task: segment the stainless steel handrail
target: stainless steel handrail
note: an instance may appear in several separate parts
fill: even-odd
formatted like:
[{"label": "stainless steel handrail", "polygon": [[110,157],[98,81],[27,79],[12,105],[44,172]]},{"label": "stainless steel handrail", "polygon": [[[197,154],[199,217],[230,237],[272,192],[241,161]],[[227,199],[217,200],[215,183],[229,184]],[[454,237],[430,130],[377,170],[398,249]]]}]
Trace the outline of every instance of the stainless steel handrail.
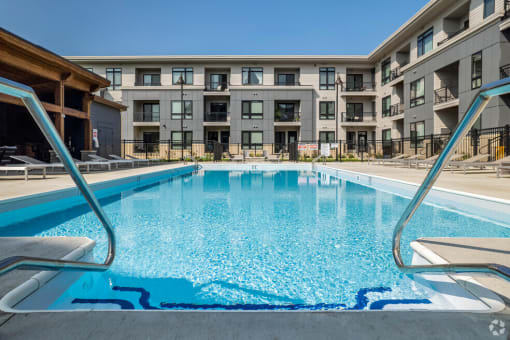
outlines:
[{"label": "stainless steel handrail", "polygon": [[506,78],[483,86],[479,91],[468,110],[457,126],[446,146],[436,161],[396,225],[393,234],[393,256],[396,264],[401,271],[410,274],[424,272],[489,272],[510,280],[510,267],[498,264],[490,263],[475,264],[473,263],[461,263],[426,265],[407,265],[403,262],[400,249],[401,235],[404,229],[438,178],[442,170],[447,164],[450,158],[454,153],[461,139],[467,134],[469,130],[486,106],[492,97],[510,93],[510,78]]},{"label": "stainless steel handrail", "polygon": [[108,251],[107,256],[103,264],[77,261],[68,261],[53,259],[35,257],[15,256],[4,259],[0,261],[0,276],[15,269],[21,269],[32,270],[36,269],[49,270],[76,271],[104,271],[108,269],[112,263],[115,257],[115,235],[111,223],[101,207],[94,194],[79,171],[67,149],[64,143],[61,139],[52,122],[38,98],[33,89],[25,85],[0,77],[0,93],[21,99],[53,149],[62,162],[65,168],[94,212],[101,222],[108,236]]},{"label": "stainless steel handrail", "polygon": [[315,171],[315,165],[316,161],[322,159],[320,158],[324,158],[324,163],[322,164],[325,164],[326,156],[322,154],[318,155],[320,156],[315,157],[312,161],[312,171]]}]

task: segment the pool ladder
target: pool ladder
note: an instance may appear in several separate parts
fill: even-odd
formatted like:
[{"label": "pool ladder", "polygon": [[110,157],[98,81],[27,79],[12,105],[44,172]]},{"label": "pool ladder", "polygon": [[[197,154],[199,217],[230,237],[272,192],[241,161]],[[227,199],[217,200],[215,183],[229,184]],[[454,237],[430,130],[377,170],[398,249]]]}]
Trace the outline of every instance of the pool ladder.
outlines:
[{"label": "pool ladder", "polygon": [[433,186],[442,171],[455,151],[460,141],[464,137],[485,108],[492,97],[499,96],[510,93],[510,78],[506,78],[481,87],[477,95],[464,116],[457,126],[448,142],[402,215],[394,229],[392,249],[395,262],[398,267],[402,272],[411,274],[423,272],[474,272],[493,273],[510,281],[510,267],[504,265],[491,263],[478,264],[468,263],[437,264],[429,265],[407,265],[403,262],[400,249],[401,237],[402,232]]},{"label": "pool ladder", "polygon": [[108,250],[106,259],[103,264],[97,263],[85,262],[22,256],[14,256],[0,260],[0,275],[5,274],[15,269],[32,270],[36,269],[47,270],[72,271],[104,271],[108,269],[114,261],[116,240],[112,225],[94,194],[79,171],[64,143],[61,139],[50,118],[32,88],[22,84],[0,77],[0,93],[8,95],[19,99],[23,102],[45,137],[62,162],[66,170],[71,176],[83,196],[102,224],[107,234],[108,240]]},{"label": "pool ladder", "polygon": [[324,159],[323,163],[325,166],[326,162],[326,156],[321,154],[322,155],[320,155],[316,157],[312,160],[312,171],[315,171],[316,169],[316,167],[315,163],[322,158]]}]

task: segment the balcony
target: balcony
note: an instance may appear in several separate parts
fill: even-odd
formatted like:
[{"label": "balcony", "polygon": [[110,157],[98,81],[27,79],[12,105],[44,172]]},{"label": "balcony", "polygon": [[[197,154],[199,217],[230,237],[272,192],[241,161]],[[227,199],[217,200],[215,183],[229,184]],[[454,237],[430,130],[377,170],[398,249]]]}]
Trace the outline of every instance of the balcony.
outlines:
[{"label": "balcony", "polygon": [[456,87],[451,87],[445,86],[434,91],[434,98],[435,96],[434,103],[436,105],[441,104],[456,100],[458,99],[458,92]]},{"label": "balcony", "polygon": [[300,113],[298,112],[275,112],[274,121],[276,123],[296,123],[300,122]]},{"label": "balcony", "polygon": [[277,86],[299,86],[301,85],[300,82],[296,81],[288,80],[284,81],[280,81],[276,80],[274,85]]},{"label": "balcony", "polygon": [[220,93],[224,93],[229,91],[229,83],[225,81],[226,82],[220,81],[222,82],[207,82],[205,86],[205,91],[207,92]]},{"label": "balcony", "polygon": [[204,122],[219,123],[228,121],[229,113],[227,112],[206,112],[204,115]]},{"label": "balcony", "polygon": [[342,125],[373,125],[377,124],[376,119],[376,113],[374,112],[343,112],[341,116],[341,121]]},{"label": "balcony", "polygon": [[145,125],[152,126],[158,126],[160,122],[160,113],[158,112],[135,112],[133,116],[133,122],[135,126]]},{"label": "balcony", "polygon": [[401,103],[396,103],[398,104],[391,105],[390,110],[389,116],[392,117],[402,115],[404,112],[404,105]]},{"label": "balcony", "polygon": [[152,80],[150,81],[145,81],[135,82],[135,86],[161,86],[161,82],[158,80]]},{"label": "balcony", "polygon": [[440,41],[439,41],[437,45],[439,46],[454,38],[455,37],[468,29],[470,27],[464,27],[459,30],[455,32],[451,33],[447,33],[447,37],[444,39]]},{"label": "balcony", "polygon": [[501,67],[500,68],[500,79],[502,79],[510,77],[510,64],[508,64]]},{"label": "balcony", "polygon": [[376,96],[376,86],[375,82],[349,82],[347,83],[342,83],[341,86],[342,96]]},{"label": "balcony", "polygon": [[509,18],[510,16],[510,0],[505,0],[504,3],[504,19]]}]

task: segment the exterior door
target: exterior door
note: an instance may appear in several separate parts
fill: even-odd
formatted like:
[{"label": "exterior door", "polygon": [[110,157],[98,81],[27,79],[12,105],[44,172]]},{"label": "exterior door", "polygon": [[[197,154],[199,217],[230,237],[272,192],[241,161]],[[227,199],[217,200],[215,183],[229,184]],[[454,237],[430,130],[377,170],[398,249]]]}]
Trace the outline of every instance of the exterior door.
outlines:
[{"label": "exterior door", "polygon": [[348,131],[347,134],[346,138],[347,142],[347,148],[348,150],[352,150],[355,149],[356,141],[356,132],[352,131]]},{"label": "exterior door", "polygon": [[275,134],[275,153],[279,153],[280,151],[285,150],[285,132],[283,131],[276,131]]},{"label": "exterior door", "polygon": [[358,134],[358,152],[367,152],[367,132],[365,131],[359,131]]},{"label": "exterior door", "polygon": [[228,151],[229,147],[230,137],[230,131],[221,131],[220,134],[220,142],[223,148],[223,152],[224,152]]}]

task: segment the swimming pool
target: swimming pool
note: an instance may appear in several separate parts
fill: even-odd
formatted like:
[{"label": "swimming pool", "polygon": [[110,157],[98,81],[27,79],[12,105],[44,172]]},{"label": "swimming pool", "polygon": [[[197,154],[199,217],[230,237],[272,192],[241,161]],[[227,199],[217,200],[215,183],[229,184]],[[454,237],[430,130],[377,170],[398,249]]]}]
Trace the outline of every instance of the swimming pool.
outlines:
[{"label": "swimming pool", "polygon": [[[447,302],[438,299],[432,288],[400,273],[392,261],[391,238],[394,226],[408,202],[408,198],[322,171],[314,172],[300,168],[283,170],[209,169],[196,174],[189,173],[162,177],[151,183],[146,182],[109,193],[101,201],[115,228],[118,240],[117,257],[110,270],[103,273],[86,273],[68,287],[48,308],[56,310],[67,309],[147,309],[324,310],[382,309],[389,305],[407,305],[419,309],[447,307]],[[447,236],[510,237],[510,229],[505,225],[435,205],[424,204],[410,223],[403,237],[403,255],[411,262],[412,251],[408,243],[420,237]],[[0,228],[0,236],[86,236],[98,242],[94,252],[97,262],[106,254],[107,241],[100,224],[85,204],[44,214],[36,209],[25,217],[25,221]],[[65,200],[58,204],[65,207]]]}]

